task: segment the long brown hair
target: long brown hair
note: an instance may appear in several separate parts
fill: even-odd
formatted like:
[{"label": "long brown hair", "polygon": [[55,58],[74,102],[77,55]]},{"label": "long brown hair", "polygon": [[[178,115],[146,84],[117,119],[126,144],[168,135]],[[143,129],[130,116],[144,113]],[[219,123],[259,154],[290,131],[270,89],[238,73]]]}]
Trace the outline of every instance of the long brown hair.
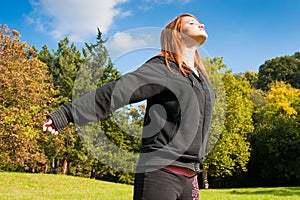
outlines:
[{"label": "long brown hair", "polygon": [[[166,25],[166,27],[162,30],[160,39],[161,47],[161,51],[159,55],[164,57],[167,66],[171,71],[170,65],[168,61],[169,59],[177,63],[180,70],[184,75],[191,73],[191,71],[189,67],[185,65],[184,65],[182,56],[183,52],[185,46],[181,36],[182,32],[183,22],[182,18],[187,16],[195,18],[198,22],[197,18],[190,14],[182,14]],[[209,80],[208,74],[207,73],[201,60],[200,54],[199,53],[197,49],[195,53],[194,63],[195,67],[199,69],[205,77]]]}]

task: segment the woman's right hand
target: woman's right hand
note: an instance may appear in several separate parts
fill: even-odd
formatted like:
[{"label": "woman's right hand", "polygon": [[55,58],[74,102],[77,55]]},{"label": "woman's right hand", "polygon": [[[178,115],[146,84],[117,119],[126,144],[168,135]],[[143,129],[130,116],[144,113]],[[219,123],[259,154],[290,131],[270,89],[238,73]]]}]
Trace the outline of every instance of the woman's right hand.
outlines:
[{"label": "woman's right hand", "polygon": [[57,135],[59,133],[56,128],[52,120],[53,119],[49,119],[44,123],[43,127],[43,131],[47,131],[53,134]]}]

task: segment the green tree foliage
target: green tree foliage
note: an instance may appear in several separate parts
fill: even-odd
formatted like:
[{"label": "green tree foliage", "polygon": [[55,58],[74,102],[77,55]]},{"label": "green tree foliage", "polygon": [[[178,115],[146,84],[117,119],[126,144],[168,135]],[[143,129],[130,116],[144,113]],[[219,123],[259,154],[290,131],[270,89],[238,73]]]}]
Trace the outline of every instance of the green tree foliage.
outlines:
[{"label": "green tree foliage", "polygon": [[103,40],[101,31],[98,28],[98,31],[97,40],[95,44],[85,44],[86,48],[84,52],[85,54],[86,61],[88,62],[89,70],[92,75],[92,79],[97,80],[96,84],[98,85],[96,86],[101,86],[114,80],[121,77],[121,73],[115,68],[109,56],[109,54],[105,46],[105,44],[106,40]]},{"label": "green tree foliage", "polygon": [[[77,129],[71,125],[58,135],[54,135],[42,133],[41,125],[45,120],[45,116],[65,102],[69,102],[103,85],[120,77],[120,73],[114,66],[105,47],[105,42],[99,29],[96,44],[86,44],[82,54],[77,49],[74,43],[70,44],[68,38],[61,40],[56,51],[49,51],[46,44],[38,54],[34,47],[20,41],[18,32],[9,30],[6,25],[0,25],[0,88],[0,169],[9,170],[56,172],[108,180],[117,182],[132,183],[134,167],[137,161],[141,143],[141,133],[145,108],[145,104],[131,105],[118,110],[105,120]],[[284,56],[268,60],[261,66],[258,73],[249,71],[241,74],[232,74],[231,70],[227,69],[222,58],[205,59],[203,62],[207,69],[217,97],[214,109],[211,133],[206,151],[208,155],[203,165],[203,171],[214,177],[225,177],[232,176],[247,170],[247,162],[249,171],[248,175],[258,184],[300,184],[299,158],[300,150],[300,90],[300,52],[296,52],[293,56]]]},{"label": "green tree foliage", "polygon": [[223,80],[225,87],[226,97],[226,116],[221,134],[213,150],[209,154],[207,159],[204,163],[204,169],[208,170],[208,171],[211,176],[218,177],[232,176],[236,172],[241,172],[247,170],[246,166],[249,160],[250,154],[250,143],[246,141],[248,132],[249,133],[253,130],[252,119],[253,105],[250,99],[252,90],[249,81],[245,78],[240,77],[236,78],[230,71],[226,71],[223,76]]},{"label": "green tree foliage", "polygon": [[252,88],[257,88],[258,74],[257,72],[253,71],[247,71],[244,73],[235,74],[236,78],[245,78],[249,81]]},{"label": "green tree foliage", "polygon": [[[66,36],[66,38],[58,42],[58,48],[55,52],[53,49],[51,54],[46,45],[42,49],[39,53],[39,59],[47,64],[49,73],[52,77],[52,81],[55,87],[55,101],[53,101],[52,108],[55,109],[65,102],[72,102],[72,97],[74,84],[78,72],[83,63],[84,59],[79,51],[76,47],[74,43],[69,44],[69,40]],[[67,173],[68,165],[75,162],[78,163],[78,161],[73,158],[81,158],[85,159],[82,153],[82,145],[80,145],[80,139],[77,134],[74,126],[70,125],[68,128],[64,129],[62,133],[54,137],[49,134],[44,134],[44,140],[41,141],[42,145],[47,153],[48,160],[48,164],[52,166],[52,170],[56,171],[57,165],[52,165],[53,161],[57,162],[59,161],[63,163],[62,169],[62,173]],[[46,144],[51,140],[51,145]]]},{"label": "green tree foliage", "polygon": [[265,61],[265,63],[259,67],[257,86],[258,89],[267,90],[269,89],[269,84],[275,81],[283,81],[290,84],[294,87],[296,88],[300,88],[300,84],[299,80],[300,76],[300,65],[299,52],[297,52],[292,56],[284,56]]},{"label": "green tree foliage", "polygon": [[253,155],[251,158],[250,167],[250,175],[262,184],[274,185],[293,184],[300,184],[300,172],[299,168],[300,164],[300,123],[299,118],[300,114],[300,93],[299,89],[293,88],[290,85],[283,82],[275,82],[270,85],[270,90],[265,97],[265,103],[258,108],[256,114],[255,113],[257,120],[254,133],[250,135]]},{"label": "green tree foliage", "polygon": [[[134,136],[139,130],[139,128],[131,123],[133,118],[138,118],[137,112],[131,112],[130,107],[125,107],[115,112],[109,117],[97,123],[89,123],[89,125],[84,127],[80,127],[79,134],[88,150],[94,155],[95,159],[93,167],[93,172],[95,177],[100,179],[111,180],[119,182],[132,183],[133,181],[133,175],[128,172],[133,172],[137,160],[136,152],[140,147],[139,139],[136,140]],[[105,40],[103,40],[99,29],[96,44],[86,44],[86,47],[84,51],[85,61],[78,74],[74,89],[74,97],[75,99],[91,91],[100,86],[117,79],[121,76],[120,72],[114,67],[107,50],[105,46]]]},{"label": "green tree foliage", "polygon": [[76,80],[73,86],[73,100],[80,97],[89,92],[90,92],[98,87],[117,79],[121,77],[121,73],[115,68],[109,56],[109,54],[105,46],[106,40],[103,40],[101,31],[98,29],[97,39],[95,44],[89,44],[85,43],[85,49],[83,49],[84,61],[77,72]]},{"label": "green tree foliage", "polygon": [[206,150],[206,154],[207,154],[211,151],[218,140],[224,127],[225,116],[226,112],[226,101],[225,86],[223,80],[223,73],[219,71],[226,70],[226,66],[223,62],[223,58],[220,58],[216,57],[212,59],[204,59],[203,62],[207,71],[209,75],[211,84],[213,87],[216,97],[214,107],[213,117],[212,122],[210,128],[210,135],[208,139],[208,144]]},{"label": "green tree foliage", "polygon": [[[56,171],[57,165],[63,171],[69,174],[86,176],[87,173],[92,177],[121,182],[132,183],[133,177],[131,174],[117,170],[114,161],[119,160],[125,168],[131,168],[134,170],[133,162],[126,161],[126,156],[122,156],[122,150],[134,152],[139,148],[139,142],[133,142],[132,136],[125,133],[128,133],[119,125],[129,122],[132,118],[128,108],[125,108],[123,112],[122,109],[110,117],[97,123],[91,123],[87,126],[81,127],[75,131],[75,126],[70,126],[57,136],[47,135],[42,142],[48,158],[48,162]],[[114,66],[105,47],[105,40],[102,39],[102,32],[98,30],[97,40],[95,44],[87,44],[83,50],[84,59],[72,42],[70,47],[68,37],[59,42],[58,50],[50,53],[46,45],[39,53],[39,58],[48,65],[49,72],[53,78],[54,85],[56,86],[56,104],[51,105],[55,109],[62,103],[74,100],[95,89],[103,85],[120,77],[120,72]],[[67,167],[67,171],[63,170]]]},{"label": "green tree foliage", "polygon": [[70,43],[68,37],[58,42],[58,49],[55,51],[52,50],[52,55],[45,44],[42,49],[39,53],[39,59],[47,64],[49,72],[52,76],[55,86],[58,92],[57,96],[58,98],[57,100],[59,104],[65,103],[66,102],[70,102],[72,99],[72,95],[74,83],[78,72],[84,61],[80,52],[76,47],[74,43],[68,44]]},{"label": "green tree foliage", "polygon": [[20,41],[18,32],[9,30],[6,25],[0,25],[0,80],[1,84],[0,95],[0,114],[1,118],[0,123],[0,168],[6,168],[12,165],[15,169],[19,168],[26,171],[41,171],[42,166],[46,163],[46,157],[43,151],[39,146],[38,142],[42,134],[41,125],[45,117],[49,103],[52,99],[53,91],[53,87],[50,83],[50,78],[47,72],[47,66],[38,59],[35,50],[28,44]]}]

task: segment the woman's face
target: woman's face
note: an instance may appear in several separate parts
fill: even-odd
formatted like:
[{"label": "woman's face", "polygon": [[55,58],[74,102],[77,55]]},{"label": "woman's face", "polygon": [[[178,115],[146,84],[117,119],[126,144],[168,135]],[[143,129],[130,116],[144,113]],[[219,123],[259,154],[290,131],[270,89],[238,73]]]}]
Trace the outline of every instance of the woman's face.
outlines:
[{"label": "woman's face", "polygon": [[182,33],[183,33],[189,38],[193,39],[194,40],[192,41],[197,43],[197,45],[201,45],[205,42],[208,37],[208,36],[204,28],[204,24],[200,24],[195,18],[189,16],[185,16],[182,20],[183,25],[182,26]]}]

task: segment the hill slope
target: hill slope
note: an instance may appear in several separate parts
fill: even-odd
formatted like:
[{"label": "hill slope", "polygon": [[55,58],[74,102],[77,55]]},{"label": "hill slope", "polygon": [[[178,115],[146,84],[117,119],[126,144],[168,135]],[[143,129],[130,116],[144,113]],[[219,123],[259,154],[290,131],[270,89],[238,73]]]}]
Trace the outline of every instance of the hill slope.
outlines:
[{"label": "hill slope", "polygon": [[99,199],[103,200],[107,199],[112,200],[125,200],[132,199],[133,190],[133,186],[122,184],[113,183],[107,182],[91,179],[76,177],[59,175],[45,174],[10,173],[2,172],[0,174],[0,199],[57,199],[73,199],[71,200],[80,199],[92,199],[94,200]]},{"label": "hill slope", "polygon": [[[118,200],[131,200],[133,193],[133,186],[129,185],[108,182],[85,178],[69,176],[46,174],[11,173],[4,172],[0,172],[0,200],[22,199],[57,200]],[[201,190],[200,195],[201,199],[210,200],[270,200],[270,199],[275,200],[300,200],[300,187],[279,187],[277,188],[249,188],[227,189],[217,189]]]}]

